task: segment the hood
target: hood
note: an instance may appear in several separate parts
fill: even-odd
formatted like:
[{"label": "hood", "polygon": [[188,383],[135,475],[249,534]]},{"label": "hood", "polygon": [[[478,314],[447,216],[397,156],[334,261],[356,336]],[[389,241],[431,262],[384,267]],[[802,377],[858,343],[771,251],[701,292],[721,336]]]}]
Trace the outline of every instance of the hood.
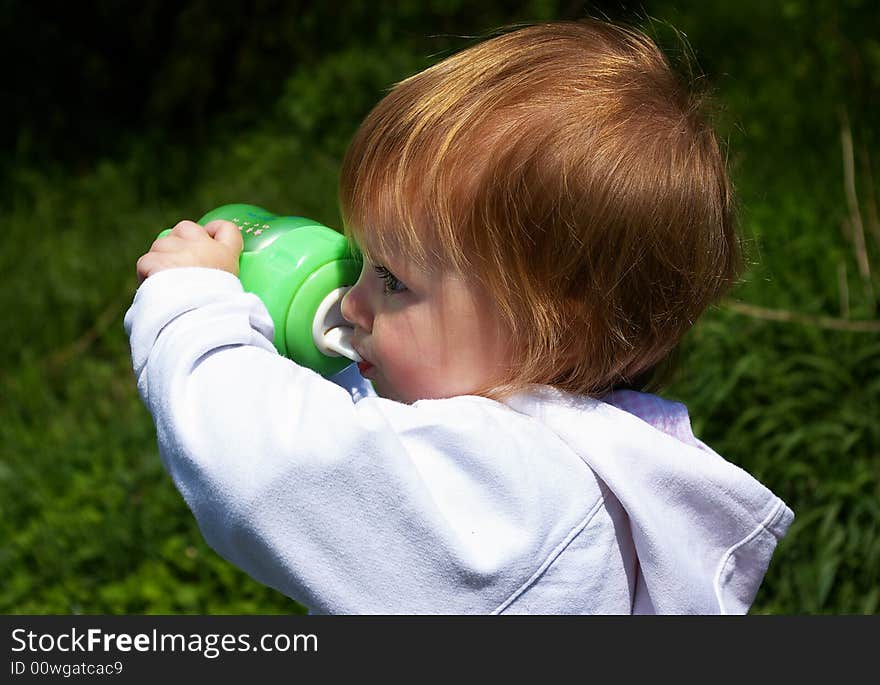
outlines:
[{"label": "hood", "polygon": [[512,397],[506,402],[511,408],[540,420],[569,445],[607,486],[626,511],[638,565],[633,613],[693,614],[742,614],[748,612],[778,542],[784,536],[795,515],[786,504],[747,472],[727,461],[693,436],[686,407],[651,395],[627,390],[614,392],[602,401],[568,394],[545,386],[536,391]]}]

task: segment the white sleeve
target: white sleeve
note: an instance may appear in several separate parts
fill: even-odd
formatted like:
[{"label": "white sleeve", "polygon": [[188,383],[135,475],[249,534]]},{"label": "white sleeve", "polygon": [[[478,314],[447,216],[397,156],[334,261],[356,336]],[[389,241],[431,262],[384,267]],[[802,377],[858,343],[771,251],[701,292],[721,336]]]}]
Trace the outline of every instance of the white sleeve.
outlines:
[{"label": "white sleeve", "polygon": [[553,453],[529,421],[489,400],[469,396],[407,405],[371,396],[355,402],[346,390],[279,355],[272,344],[273,325],[263,303],[230,274],[200,267],[162,270],[143,282],[125,319],[139,392],[155,421],[161,460],[198,521],[206,541],[222,556],[262,582],[322,613],[490,613],[526,582],[581,514],[559,495],[558,489],[580,486],[546,477],[548,463],[535,458],[538,451]]}]

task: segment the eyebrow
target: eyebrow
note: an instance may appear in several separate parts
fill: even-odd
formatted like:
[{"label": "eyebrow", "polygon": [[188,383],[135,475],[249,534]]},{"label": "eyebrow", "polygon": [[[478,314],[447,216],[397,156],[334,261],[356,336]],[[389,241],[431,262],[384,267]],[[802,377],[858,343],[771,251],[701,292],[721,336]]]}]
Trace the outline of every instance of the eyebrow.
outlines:
[{"label": "eyebrow", "polygon": [[351,240],[355,247],[362,257],[374,263],[381,263],[386,255],[381,254],[380,250],[373,244],[373,241],[368,240],[366,236],[363,235],[359,236],[352,236]]},{"label": "eyebrow", "polygon": [[423,276],[429,276],[432,272],[431,266],[420,267],[418,261],[409,258],[404,254],[397,254],[393,257],[382,250],[380,245],[375,244],[380,241],[372,241],[364,234],[361,241],[356,241],[359,249],[365,259],[369,260],[372,264],[383,266],[407,283]]},{"label": "eyebrow", "polygon": [[403,257],[392,260],[386,259],[387,255],[375,255],[376,261],[370,259],[371,265],[384,267],[403,283],[411,290],[414,286],[417,291],[423,286],[428,274],[419,269],[415,263]]},{"label": "eyebrow", "polygon": [[391,263],[397,260],[389,259],[389,255],[381,251],[378,246],[372,245],[367,240],[357,243],[357,247],[364,259],[368,260],[375,265],[380,265],[387,266],[391,270]]}]

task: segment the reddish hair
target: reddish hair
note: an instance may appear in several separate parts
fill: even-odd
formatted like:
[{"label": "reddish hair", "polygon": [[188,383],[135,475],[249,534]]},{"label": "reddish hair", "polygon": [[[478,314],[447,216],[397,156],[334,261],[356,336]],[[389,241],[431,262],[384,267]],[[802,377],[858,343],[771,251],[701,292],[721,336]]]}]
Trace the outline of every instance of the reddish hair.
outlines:
[{"label": "reddish hair", "polygon": [[341,171],[339,195],[346,233],[367,253],[400,250],[425,269],[456,269],[489,294],[516,345],[508,380],[482,393],[499,397],[531,383],[549,384],[574,393],[600,395],[620,385],[643,386],[705,308],[731,286],[741,270],[741,254],[732,207],[732,192],[718,140],[704,113],[704,98],[688,89],[652,40],[639,31],[594,20],[531,25],[478,43],[397,84],[364,120],[348,148]]}]

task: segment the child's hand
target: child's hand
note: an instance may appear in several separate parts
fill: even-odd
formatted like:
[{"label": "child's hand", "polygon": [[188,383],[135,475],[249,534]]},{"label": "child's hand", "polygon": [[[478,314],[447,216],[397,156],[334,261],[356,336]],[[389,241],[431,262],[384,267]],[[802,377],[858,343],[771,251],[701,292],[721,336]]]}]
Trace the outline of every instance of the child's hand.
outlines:
[{"label": "child's hand", "polygon": [[237,276],[239,269],[239,256],[243,248],[243,241],[239,227],[231,221],[217,220],[208,223],[203,227],[193,221],[180,221],[168,235],[154,241],[149,252],[140,257],[137,262],[137,272],[139,284],[158,271],[171,268],[196,266],[225,270]]}]

